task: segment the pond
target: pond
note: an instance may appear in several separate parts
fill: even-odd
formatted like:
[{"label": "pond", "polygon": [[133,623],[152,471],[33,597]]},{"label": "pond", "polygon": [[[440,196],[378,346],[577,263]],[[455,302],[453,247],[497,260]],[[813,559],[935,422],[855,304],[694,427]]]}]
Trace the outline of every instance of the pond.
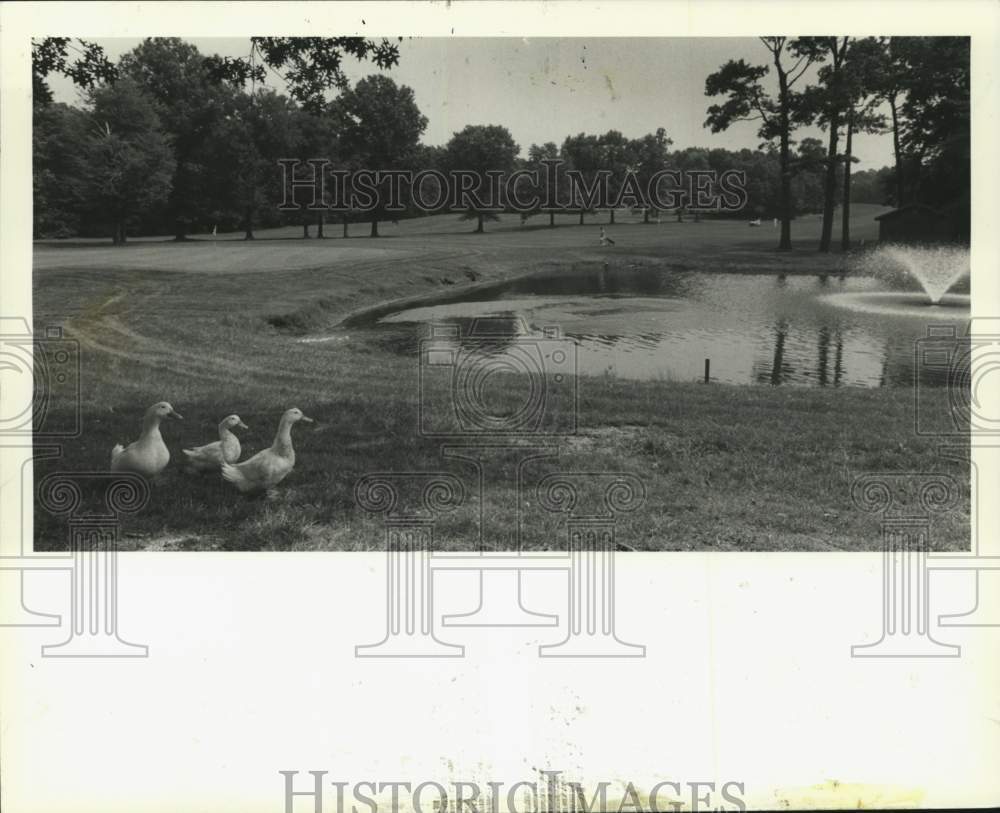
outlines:
[{"label": "pond", "polygon": [[635,267],[533,275],[448,296],[448,301],[431,302],[382,316],[375,325],[380,342],[399,353],[414,353],[433,325],[434,333],[468,354],[511,355],[519,345],[557,334],[575,342],[575,372],[590,375],[610,375],[626,379],[703,380],[707,358],[711,381],[740,384],[858,387],[911,386],[917,374],[923,384],[946,384],[946,369],[915,364],[915,341],[927,335],[929,325],[951,326],[961,336],[968,318],[968,297],[950,295],[934,307],[919,294],[889,289],[886,283],[869,276],[715,274]]}]

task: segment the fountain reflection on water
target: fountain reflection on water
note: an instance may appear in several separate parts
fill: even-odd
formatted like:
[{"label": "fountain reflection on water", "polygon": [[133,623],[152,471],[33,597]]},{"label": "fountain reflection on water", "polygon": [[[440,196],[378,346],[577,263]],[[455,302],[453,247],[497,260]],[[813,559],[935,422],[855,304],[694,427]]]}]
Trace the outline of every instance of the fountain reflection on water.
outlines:
[{"label": "fountain reflection on water", "polygon": [[[413,353],[429,323],[449,323],[464,336],[472,321],[492,316],[499,324],[528,325],[532,332],[554,324],[577,343],[580,373],[634,379],[702,380],[704,360],[710,358],[712,381],[742,384],[793,384],[811,386],[911,386],[916,376],[929,385],[946,383],[935,371],[914,369],[914,341],[925,335],[928,323],[944,321],[958,324],[967,319],[966,298],[948,294],[933,308],[926,294],[889,292],[887,281],[863,274],[789,275],[708,274],[651,267],[588,269],[526,277],[460,295],[383,316],[372,339],[397,352]],[[512,329],[508,344],[531,342],[534,337]],[[499,355],[510,352],[500,340],[490,353]]]}]

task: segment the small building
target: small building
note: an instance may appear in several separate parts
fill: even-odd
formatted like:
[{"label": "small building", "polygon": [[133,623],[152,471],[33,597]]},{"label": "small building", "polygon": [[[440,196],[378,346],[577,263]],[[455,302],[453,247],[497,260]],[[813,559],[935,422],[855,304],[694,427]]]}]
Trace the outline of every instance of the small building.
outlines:
[{"label": "small building", "polygon": [[952,242],[959,238],[952,217],[929,206],[920,203],[906,205],[874,218],[879,224],[879,242],[908,244],[917,243],[933,243]]}]

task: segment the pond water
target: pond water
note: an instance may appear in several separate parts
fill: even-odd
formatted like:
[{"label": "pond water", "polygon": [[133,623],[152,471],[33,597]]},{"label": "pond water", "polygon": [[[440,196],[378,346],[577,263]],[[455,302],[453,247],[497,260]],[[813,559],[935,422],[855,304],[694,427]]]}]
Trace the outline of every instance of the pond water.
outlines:
[{"label": "pond water", "polygon": [[574,342],[575,372],[633,379],[702,380],[708,358],[711,381],[741,384],[872,387],[913,385],[915,374],[925,384],[945,384],[946,370],[915,364],[915,343],[934,325],[953,326],[960,337],[969,318],[968,297],[950,295],[933,307],[920,294],[890,290],[885,283],[871,277],[822,275],[733,275],[635,268],[536,275],[451,295],[451,301],[423,305],[382,316],[375,327],[380,342],[400,353],[415,353],[430,331],[466,354],[515,359],[521,347],[557,334]]}]

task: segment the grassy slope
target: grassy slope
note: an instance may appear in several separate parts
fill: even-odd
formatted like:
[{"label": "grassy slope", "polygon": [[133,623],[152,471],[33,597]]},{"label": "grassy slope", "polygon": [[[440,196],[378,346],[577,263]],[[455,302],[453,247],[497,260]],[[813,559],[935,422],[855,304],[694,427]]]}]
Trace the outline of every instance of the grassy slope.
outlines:
[{"label": "grassy slope", "polygon": [[[649,225],[621,223],[608,231],[619,242],[615,249],[599,248],[595,225],[581,229],[568,219],[550,231],[539,219],[524,229],[507,217],[484,237],[467,233],[468,225],[451,216],[384,226],[382,239],[337,239],[191,242],[136,241],[122,249],[86,242],[36,247],[35,328],[61,323],[82,344],[84,436],[66,444],[61,469],[103,469],[112,445],[136,436],[142,410],[154,400],[169,399],[187,420],[163,429],[176,461],[181,447],[211,440],[219,417],[236,410],[251,427],[244,435],[245,455],[269,445],[279,412],[295,404],[320,423],[295,429],[300,462],[275,501],[245,501],[213,478],[190,479],[171,466],[156,485],[151,506],[126,522],[127,543],[141,547],[248,549],[369,549],[381,546],[381,526],[354,508],[353,483],[367,471],[462,470],[441,460],[437,443],[416,436],[416,361],[381,349],[375,336],[360,329],[330,329],[346,315],[387,299],[441,293],[443,276],[463,286],[470,270],[483,282],[573,263],[655,263],[669,268],[737,272],[814,272],[841,267],[841,255],[818,256],[812,250],[819,220],[805,217],[796,224],[797,250],[779,255],[772,229],[720,222]],[[624,519],[620,540],[641,549],[860,549],[878,546],[877,525],[850,507],[849,484],[856,474],[870,470],[947,471],[967,480],[967,466],[937,459],[932,444],[912,433],[912,393],[907,390],[808,390],[585,378],[580,381],[580,435],[564,445],[557,468],[587,471],[627,470],[645,479],[648,508]],[[444,546],[469,548],[475,504],[447,518],[439,538]],[[967,507],[935,529],[938,546],[967,544]],[[874,239],[873,209],[855,208],[855,239]],[[60,546],[64,537],[61,525],[42,519],[39,546]],[[550,547],[555,527],[536,521],[528,545]],[[330,333],[332,341],[306,345],[297,340],[296,331],[319,329]],[[291,228],[260,237],[291,238],[301,232]],[[489,486],[494,494],[506,487],[497,476]],[[487,518],[498,526],[507,520],[498,513]]]}]

